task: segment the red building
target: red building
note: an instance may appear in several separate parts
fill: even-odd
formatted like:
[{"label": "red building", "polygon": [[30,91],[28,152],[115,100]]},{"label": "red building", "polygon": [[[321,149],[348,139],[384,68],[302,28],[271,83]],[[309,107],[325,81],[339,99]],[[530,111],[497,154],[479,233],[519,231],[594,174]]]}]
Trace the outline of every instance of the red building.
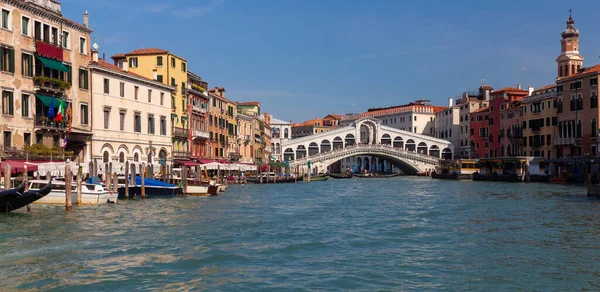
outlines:
[{"label": "red building", "polygon": [[500,157],[504,156],[502,153],[502,142],[500,138],[501,130],[502,129],[501,120],[502,111],[508,108],[513,103],[516,101],[522,101],[525,96],[529,95],[529,91],[521,89],[519,85],[517,88],[507,87],[494,91],[490,95],[489,111],[488,122],[488,130],[490,134],[488,138],[489,147],[488,150],[488,157]]},{"label": "red building", "polygon": [[489,151],[488,153],[489,143],[489,120],[490,108],[488,107],[486,108],[482,108],[470,114],[470,136],[471,152],[474,158],[484,158],[489,157]]},{"label": "red building", "polygon": [[208,149],[209,136],[208,121],[209,98],[207,92],[208,84],[200,76],[188,71],[188,79],[186,92],[189,105],[188,108],[188,116],[191,117],[189,135],[190,157],[196,160],[210,156]]}]

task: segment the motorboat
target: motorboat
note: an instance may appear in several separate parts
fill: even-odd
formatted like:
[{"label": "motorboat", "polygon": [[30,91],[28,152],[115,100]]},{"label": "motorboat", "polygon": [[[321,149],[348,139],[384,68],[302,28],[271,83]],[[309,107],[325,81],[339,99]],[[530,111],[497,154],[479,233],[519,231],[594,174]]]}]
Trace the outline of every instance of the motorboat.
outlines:
[{"label": "motorboat", "polygon": [[[108,203],[117,203],[118,196],[107,190],[100,184],[81,183],[81,204],[88,205]],[[34,204],[65,204],[66,181],[52,180],[53,185],[52,190],[49,194],[34,202]],[[40,190],[45,186],[47,182],[43,180],[31,180],[29,184],[29,190]],[[73,204],[77,203],[77,182],[71,182],[71,199]]]},{"label": "motorboat", "polygon": [[[144,183],[145,193],[146,197],[168,197],[182,195],[182,188],[176,185],[163,182],[162,181],[149,178],[144,178]],[[129,197],[141,197],[141,177],[136,175],[135,185],[129,185]],[[119,183],[118,192],[118,196],[121,198],[125,198],[125,182]]]}]

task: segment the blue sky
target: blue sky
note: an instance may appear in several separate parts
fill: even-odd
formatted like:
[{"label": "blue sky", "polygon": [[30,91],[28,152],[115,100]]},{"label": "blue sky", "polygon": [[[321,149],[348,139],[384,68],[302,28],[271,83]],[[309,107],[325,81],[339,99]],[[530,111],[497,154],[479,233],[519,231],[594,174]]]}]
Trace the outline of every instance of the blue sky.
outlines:
[{"label": "blue sky", "polygon": [[445,105],[448,98],[479,86],[482,80],[496,88],[519,84],[539,87],[554,82],[556,74],[555,59],[560,52],[560,33],[565,27],[569,8],[573,8],[573,17],[581,34],[580,51],[585,58],[584,66],[600,63],[600,33],[596,16],[597,1],[565,1],[439,1],[271,0],[188,0],[168,1],[146,0],[110,0],[96,1],[62,0],[63,15],[81,23],[83,11],[88,10],[94,34],[106,57],[144,47],[156,47],[169,50],[188,59],[188,68],[208,81],[210,87],[221,86],[227,88],[226,97],[235,101],[260,100],[263,110],[280,119],[299,121],[335,113],[361,112],[368,108],[402,104],[421,98],[430,99],[434,104]]}]

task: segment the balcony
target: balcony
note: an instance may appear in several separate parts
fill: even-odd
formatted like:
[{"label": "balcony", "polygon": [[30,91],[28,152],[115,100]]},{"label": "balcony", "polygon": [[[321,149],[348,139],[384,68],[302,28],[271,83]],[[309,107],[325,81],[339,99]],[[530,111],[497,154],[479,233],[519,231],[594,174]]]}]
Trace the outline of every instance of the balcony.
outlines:
[{"label": "balcony", "polygon": [[172,154],[174,159],[189,159],[190,157],[190,155],[189,151],[173,151]]},{"label": "balcony", "polygon": [[44,90],[45,91],[59,93],[63,93],[67,90],[71,88],[71,84],[69,82],[54,78],[43,76],[35,76],[34,79],[34,86],[38,89]]},{"label": "balcony", "polygon": [[68,129],[68,124],[65,118],[62,122],[57,122],[42,115],[35,115],[34,118],[34,123],[35,127],[37,127],[41,129],[57,131],[67,131]]},{"label": "balcony", "polygon": [[174,127],[173,130],[173,137],[178,138],[187,138],[188,136],[188,129],[178,127]]},{"label": "balcony", "polygon": [[194,139],[208,139],[209,137],[209,133],[207,131],[199,130],[193,130],[192,134]]},{"label": "balcony", "polygon": [[563,145],[575,145],[576,141],[576,139],[575,137],[571,137],[569,138],[559,138],[555,139],[554,144],[554,145],[558,146]]},{"label": "balcony", "polygon": [[201,106],[199,105],[193,105],[192,108],[193,112],[199,113],[206,114],[207,110]]},{"label": "balcony", "polygon": [[229,158],[232,160],[239,161],[242,157],[242,155],[238,152],[233,152],[229,154]]}]

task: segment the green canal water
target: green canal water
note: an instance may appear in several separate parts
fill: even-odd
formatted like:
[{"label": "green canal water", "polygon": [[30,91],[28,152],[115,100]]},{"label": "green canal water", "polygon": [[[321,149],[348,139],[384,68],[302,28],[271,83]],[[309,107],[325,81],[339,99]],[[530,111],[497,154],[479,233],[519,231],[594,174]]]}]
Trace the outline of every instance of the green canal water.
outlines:
[{"label": "green canal water", "polygon": [[433,290],[462,291],[553,291],[600,290],[600,200],[585,198],[585,188],[544,184],[519,184],[432,180],[428,178],[402,177],[390,179],[358,179],[292,184],[231,186],[225,194],[211,198],[185,197],[162,199],[121,201],[117,204],[76,208],[68,214],[59,206],[33,206],[31,213],[21,212],[0,216],[0,290],[107,291],[341,291],[422,291]]}]

